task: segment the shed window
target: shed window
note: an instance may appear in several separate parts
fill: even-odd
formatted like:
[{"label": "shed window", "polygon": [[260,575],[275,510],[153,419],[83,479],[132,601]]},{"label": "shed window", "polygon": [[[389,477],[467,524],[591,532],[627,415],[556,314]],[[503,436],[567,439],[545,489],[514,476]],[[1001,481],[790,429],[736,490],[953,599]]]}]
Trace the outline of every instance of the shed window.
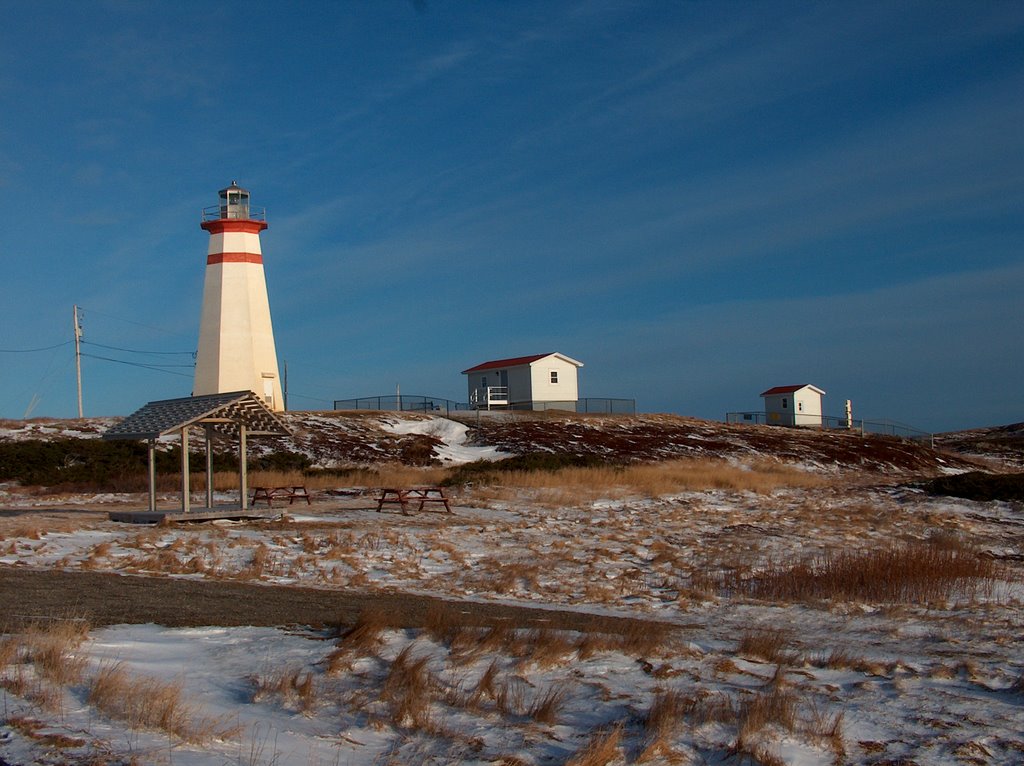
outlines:
[{"label": "shed window", "polygon": [[803,402],[801,401],[797,403],[797,405],[798,411],[801,412],[803,411]]},{"label": "shed window", "polygon": [[558,384],[558,371],[552,370],[550,373],[550,383],[554,384]]},{"label": "shed window", "polygon": [[788,408],[788,399],[783,397],[782,402],[782,408],[784,409]]}]

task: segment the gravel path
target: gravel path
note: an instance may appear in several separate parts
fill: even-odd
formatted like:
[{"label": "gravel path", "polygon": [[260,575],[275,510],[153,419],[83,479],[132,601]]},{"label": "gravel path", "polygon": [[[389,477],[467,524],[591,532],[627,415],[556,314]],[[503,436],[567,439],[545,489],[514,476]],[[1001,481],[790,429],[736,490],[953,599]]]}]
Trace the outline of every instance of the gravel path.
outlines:
[{"label": "gravel path", "polygon": [[154,623],[172,627],[219,626],[351,625],[363,610],[382,611],[395,627],[420,627],[440,619],[452,625],[486,626],[501,623],[530,627],[627,634],[668,627],[667,623],[573,611],[451,600],[408,593],[337,590],[231,582],[119,575],[110,573],[28,569],[0,566],[0,631],[13,630],[33,622],[58,618],[83,618],[92,626],[132,623]]}]

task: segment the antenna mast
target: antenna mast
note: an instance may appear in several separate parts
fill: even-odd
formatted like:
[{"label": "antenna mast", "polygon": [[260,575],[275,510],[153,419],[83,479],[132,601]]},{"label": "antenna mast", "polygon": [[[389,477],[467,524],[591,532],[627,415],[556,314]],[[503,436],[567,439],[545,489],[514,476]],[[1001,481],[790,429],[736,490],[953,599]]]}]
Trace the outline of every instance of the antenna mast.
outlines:
[{"label": "antenna mast", "polygon": [[79,310],[77,305],[73,306],[73,324],[75,344],[76,369],[77,387],[77,396],[78,418],[83,419],[82,381],[81,366],[81,346],[82,330],[79,321]]}]

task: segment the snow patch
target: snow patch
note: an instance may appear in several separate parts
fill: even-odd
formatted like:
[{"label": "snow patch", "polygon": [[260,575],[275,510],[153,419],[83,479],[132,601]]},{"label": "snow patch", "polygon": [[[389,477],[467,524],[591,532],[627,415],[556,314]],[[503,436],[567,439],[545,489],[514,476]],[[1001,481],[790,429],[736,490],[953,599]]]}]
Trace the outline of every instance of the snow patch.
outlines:
[{"label": "snow patch", "polygon": [[509,456],[495,447],[468,445],[468,426],[446,418],[430,417],[425,419],[407,420],[383,420],[382,426],[391,433],[402,435],[416,434],[430,436],[440,440],[442,444],[435,447],[434,452],[441,461],[455,465],[482,460],[499,460]]}]

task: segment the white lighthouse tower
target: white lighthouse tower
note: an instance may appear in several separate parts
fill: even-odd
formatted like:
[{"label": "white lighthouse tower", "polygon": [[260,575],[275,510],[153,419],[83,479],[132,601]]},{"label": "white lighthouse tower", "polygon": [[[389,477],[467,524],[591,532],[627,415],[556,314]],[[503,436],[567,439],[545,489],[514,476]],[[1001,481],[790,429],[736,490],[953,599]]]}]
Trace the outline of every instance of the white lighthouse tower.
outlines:
[{"label": "white lighthouse tower", "polygon": [[234,182],[219,192],[219,205],[204,209],[200,227],[210,233],[193,393],[197,395],[252,390],[275,412],[284,408],[259,236],[267,226],[263,211],[250,210],[249,193]]}]

